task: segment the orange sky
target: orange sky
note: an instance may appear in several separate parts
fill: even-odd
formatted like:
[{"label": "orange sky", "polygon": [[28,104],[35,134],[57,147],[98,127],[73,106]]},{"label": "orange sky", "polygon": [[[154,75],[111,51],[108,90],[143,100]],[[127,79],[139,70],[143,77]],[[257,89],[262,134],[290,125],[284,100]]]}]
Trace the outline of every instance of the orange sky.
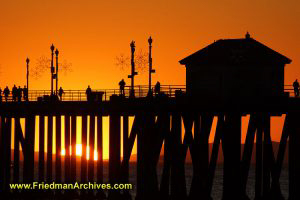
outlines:
[{"label": "orange sky", "polygon": [[[93,88],[116,88],[119,80],[123,78],[129,84],[127,77],[130,69],[122,70],[115,65],[116,61],[115,57],[123,53],[129,56],[130,52],[129,44],[132,39],[136,41],[137,50],[142,49],[147,52],[148,48],[147,40],[150,34],[153,38],[153,63],[156,73],[153,77],[153,82],[160,80],[161,84],[185,84],[185,68],[178,63],[179,60],[220,38],[242,38],[248,30],[252,37],[292,59],[292,64],[287,66],[285,72],[286,84],[290,84],[295,78],[300,78],[299,62],[300,48],[299,38],[300,32],[300,14],[299,10],[300,2],[296,0],[283,1],[277,0],[270,1],[264,0],[213,0],[209,1],[191,0],[182,1],[178,0],[126,0],[111,0],[107,1],[89,0],[0,0],[0,63],[1,67],[0,84],[2,88],[7,85],[12,88],[13,83],[24,85],[26,81],[25,60],[27,56],[31,59],[31,66],[35,65],[37,57],[50,55],[50,46],[52,42],[60,51],[60,60],[65,59],[72,63],[73,72],[66,75],[60,76],[60,84],[65,89],[85,89],[89,84]],[[45,73],[39,79],[30,81],[31,89],[50,89],[49,73]],[[136,77],[136,84],[147,84],[147,72]],[[279,139],[278,134],[274,139]]]}]

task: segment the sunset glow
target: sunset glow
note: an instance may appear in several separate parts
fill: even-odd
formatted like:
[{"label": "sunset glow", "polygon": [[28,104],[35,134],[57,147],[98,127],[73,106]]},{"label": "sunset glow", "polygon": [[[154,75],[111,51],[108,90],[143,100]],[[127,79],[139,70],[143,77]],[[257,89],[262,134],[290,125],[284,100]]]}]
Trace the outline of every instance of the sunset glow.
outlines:
[{"label": "sunset glow", "polygon": [[[152,83],[159,81],[163,84],[185,84],[185,67],[179,64],[178,61],[218,39],[227,38],[243,38],[248,30],[252,37],[292,59],[292,63],[285,68],[285,84],[291,84],[296,78],[300,78],[299,62],[298,58],[300,54],[299,43],[300,28],[299,23],[300,14],[298,10],[300,2],[295,0],[284,2],[277,0],[271,2],[258,0],[248,1],[244,0],[238,1],[231,0],[223,1],[202,1],[190,0],[186,1],[174,0],[159,1],[161,0],[145,1],[136,0],[128,1],[105,1],[91,0],[81,1],[77,0],[71,1],[48,0],[40,1],[32,0],[24,1],[20,0],[10,1],[6,0],[1,2],[0,11],[1,43],[0,66],[1,88],[7,86],[11,88],[14,84],[24,86],[26,82],[26,57],[30,58],[30,89],[50,90],[50,72],[48,67],[39,77],[34,77],[33,72],[40,57],[50,57],[50,45],[53,43],[60,53],[58,58],[62,62],[66,61],[72,64],[71,70],[60,73],[59,85],[65,90],[70,89],[86,89],[89,84],[94,89],[118,88],[118,83],[123,77],[128,86],[131,81],[127,78],[130,73],[130,67],[121,67],[116,65],[116,57],[121,55],[130,56],[130,42],[135,39],[137,51],[149,52],[147,40],[150,35],[153,39],[153,68],[157,71],[152,77]],[[103,131],[103,158],[108,159],[108,123],[104,120]],[[272,139],[280,142],[280,131],[283,125],[283,120],[278,117],[273,127]],[[135,80],[136,85],[149,83],[147,70],[139,70]],[[77,133],[77,139],[81,137],[78,124]],[[38,142],[35,147],[38,152]],[[81,144],[80,138],[76,143]],[[242,141],[246,140],[243,134]],[[81,154],[78,146],[78,154]],[[134,148],[133,153],[137,153]]]},{"label": "sunset glow", "polygon": [[300,0],[131,0],[0,0],[0,196],[4,199],[113,199],[160,200],[183,199],[257,199],[299,199],[300,161],[298,155],[300,151],[300,61]]},{"label": "sunset glow", "polygon": [[[80,156],[81,158],[82,154],[82,144],[77,144],[76,147],[76,156]],[[87,146],[86,153],[87,151],[86,155],[88,161],[90,159],[89,152],[89,146]],[[95,149],[94,154],[94,160],[97,161],[98,159],[98,153]],[[66,155],[66,151],[67,150],[63,149],[61,151],[61,156],[65,156]],[[72,147],[70,147],[70,155],[72,155]]]}]

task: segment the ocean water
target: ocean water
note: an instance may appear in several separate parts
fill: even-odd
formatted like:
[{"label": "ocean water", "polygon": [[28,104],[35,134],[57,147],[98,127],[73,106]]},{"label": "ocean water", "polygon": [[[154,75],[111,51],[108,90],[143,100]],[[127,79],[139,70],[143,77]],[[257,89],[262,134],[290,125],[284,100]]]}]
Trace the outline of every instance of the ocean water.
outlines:
[{"label": "ocean water", "polygon": [[[223,180],[223,166],[219,164],[216,168],[212,191],[212,198],[215,200],[219,200],[222,198]],[[250,199],[254,199],[255,191],[254,192],[255,186],[255,167],[253,164],[250,168],[248,180],[247,185],[247,193]],[[287,166],[283,166],[280,179],[281,190],[284,197],[288,200],[288,170]],[[129,171],[129,181],[133,186],[133,190],[129,193],[134,197],[136,193],[136,163],[131,161]],[[193,169],[192,164],[186,163],[185,167],[185,171],[187,191],[189,191],[193,175]],[[109,183],[108,178],[109,173],[108,168],[108,163],[104,161],[104,183]],[[157,172],[159,183],[162,174],[163,164],[158,164],[157,168]],[[80,182],[80,162],[78,162],[76,167],[77,171],[77,181]],[[37,181],[38,171],[38,164],[36,161],[35,166],[35,178]],[[20,178],[22,182],[23,170],[22,163],[20,163]],[[54,161],[53,166],[53,177],[55,177],[55,170]],[[64,174],[64,164],[62,161],[62,174]],[[96,164],[95,166],[95,172],[96,170]],[[64,182],[64,177],[62,177],[62,178]]]}]

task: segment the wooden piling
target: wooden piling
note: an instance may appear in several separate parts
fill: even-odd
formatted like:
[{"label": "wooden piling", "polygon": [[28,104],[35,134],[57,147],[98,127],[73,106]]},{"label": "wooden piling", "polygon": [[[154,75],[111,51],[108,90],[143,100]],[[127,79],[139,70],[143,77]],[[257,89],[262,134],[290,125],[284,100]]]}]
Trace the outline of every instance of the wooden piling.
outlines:
[{"label": "wooden piling", "polygon": [[47,182],[49,183],[53,181],[52,178],[52,153],[53,137],[53,116],[49,115],[48,118],[48,124],[47,141]]},{"label": "wooden piling", "polygon": [[241,145],[241,117],[239,113],[229,113],[225,115],[225,129],[223,137],[224,153],[224,158],[223,193],[223,200],[232,199],[241,199],[241,184],[240,167]]},{"label": "wooden piling", "polygon": [[[123,160],[129,160],[129,158],[125,158],[125,153],[129,147],[129,129],[128,125],[129,125],[128,115],[124,115],[123,118]],[[129,181],[129,162],[124,162],[123,166],[122,175],[122,180],[124,183],[128,183]]]},{"label": "wooden piling", "polygon": [[20,158],[20,152],[19,143],[21,139],[19,138],[22,137],[23,137],[23,135],[20,123],[20,119],[19,117],[15,117],[15,125],[14,145],[14,160],[13,177],[14,183],[18,183],[19,181],[19,170],[20,166],[19,162]]},{"label": "wooden piling", "polygon": [[190,194],[192,198],[202,197],[204,199],[210,199],[208,180],[209,160],[209,137],[213,120],[213,116],[207,113],[203,113],[200,118],[200,115],[196,115],[194,123],[194,152],[193,164],[194,168],[194,174]]},{"label": "wooden piling", "polygon": [[[121,170],[123,176],[121,180],[125,180],[123,181],[125,182],[127,174],[128,174],[127,170],[129,170],[128,168],[131,154],[133,149],[134,143],[137,137],[137,133],[141,130],[140,129],[141,118],[137,116],[134,119],[130,133],[128,137],[125,141],[127,141],[125,146],[126,146],[126,149],[123,145],[124,148],[123,157],[122,163]],[[137,182],[141,180],[141,174],[139,166],[137,166]],[[131,199],[130,196],[129,192],[125,192],[125,193],[123,196],[124,199]],[[137,184],[137,192],[136,199],[139,199],[140,189],[140,188]],[[124,126],[123,128],[126,129],[126,124],[127,119],[123,120]],[[136,162],[140,162],[138,158]],[[126,130],[124,130],[125,134],[126,136]]]},{"label": "wooden piling", "polygon": [[[170,120],[170,115],[167,113],[162,113],[157,117],[156,128],[160,131],[157,131],[156,135],[152,140],[151,138],[156,131],[150,129],[147,134],[145,151],[148,152],[150,159],[145,165],[150,169],[146,171],[152,171],[149,177],[149,184],[152,188],[152,192],[150,189],[149,193],[155,195],[158,185],[156,168],[160,157],[160,153],[162,145],[164,144],[164,160],[163,171],[161,179],[160,188],[160,198],[165,199],[169,198],[170,194],[170,184],[171,162],[171,143]],[[155,144],[157,151],[156,149],[157,154],[151,155],[152,151],[146,150],[151,148],[152,144]],[[153,162],[153,159],[150,158],[153,157],[158,161]]]},{"label": "wooden piling", "polygon": [[35,130],[35,117],[34,115],[30,115],[25,117],[25,145],[26,143],[24,158],[24,181],[27,183],[32,183],[34,178],[34,144],[35,134],[34,136]]},{"label": "wooden piling", "polygon": [[87,139],[87,115],[83,115],[82,118],[82,149],[81,166],[81,182],[84,183],[87,181],[87,159],[86,155]]},{"label": "wooden piling", "polygon": [[[6,122],[3,122],[3,118],[4,118],[2,114],[0,117],[0,162],[3,163],[4,159],[3,159],[4,157],[3,144],[4,146],[3,142],[4,136],[3,132],[4,134],[4,123]],[[3,190],[4,172],[4,170],[3,165],[0,165],[0,190]]]},{"label": "wooden piling", "polygon": [[40,115],[39,118],[39,169],[39,173],[38,178],[39,176],[39,181],[42,182],[44,181],[44,170],[45,162],[44,158],[45,148],[44,136],[45,124],[45,119],[43,115]]},{"label": "wooden piling", "polygon": [[76,136],[77,120],[75,115],[72,115],[71,118],[71,145],[72,149],[71,160],[71,180],[72,182],[76,182]]},{"label": "wooden piling", "polygon": [[262,195],[262,156],[262,151],[263,133],[263,129],[262,125],[261,116],[259,116],[259,119],[257,127],[256,142],[256,161],[255,180],[255,199],[261,199]]},{"label": "wooden piling", "polygon": [[[120,169],[120,155],[120,146],[121,148],[120,139],[121,135],[120,122],[120,117],[121,116],[116,113],[112,113],[109,117],[109,182],[112,184],[118,183],[120,181],[119,177]],[[110,190],[109,193],[109,199],[116,199],[119,193],[119,191],[114,190]]]},{"label": "wooden piling", "polygon": [[249,121],[248,126],[244,148],[244,152],[242,157],[241,166],[241,176],[242,180],[241,181],[242,185],[241,187],[242,191],[241,191],[243,196],[246,196],[246,189],[248,178],[251,161],[254,143],[255,136],[255,132],[257,127],[257,117],[255,114],[251,114],[250,117]]},{"label": "wooden piling", "polygon": [[12,120],[11,116],[7,116],[5,122],[5,126],[3,134],[4,134],[3,142],[4,152],[4,163],[3,161],[4,169],[4,190],[8,192],[9,190],[9,185],[11,177],[10,169],[11,165],[11,138],[12,130],[11,132],[12,126]]},{"label": "wooden piling", "polygon": [[[194,144],[192,132],[193,123],[194,123],[193,117],[191,113],[183,113],[182,118],[183,118],[184,130],[185,130],[183,144],[183,150],[182,148],[183,156],[183,160],[185,161],[188,149],[190,150],[191,158],[192,158],[192,162],[194,162]],[[188,197],[189,199],[190,195],[190,193]]]},{"label": "wooden piling", "polygon": [[90,121],[89,142],[89,152],[88,169],[88,180],[91,182],[95,181],[94,180],[94,152],[95,134],[95,115],[90,115]]},{"label": "wooden piling", "polygon": [[70,177],[70,167],[71,163],[70,158],[70,117],[69,115],[65,115],[64,120],[65,126],[64,124],[65,130],[65,182],[68,183],[69,183],[71,178]]},{"label": "wooden piling", "polygon": [[[207,173],[208,161],[208,142],[206,145],[204,133],[201,133],[202,123],[204,116],[200,116],[200,114],[195,114],[194,121],[194,136],[192,146],[192,155],[193,175],[192,180],[189,197],[191,199],[195,199],[199,196],[203,197],[205,200],[206,198],[204,194],[204,187],[206,184],[206,177],[200,176],[204,174],[202,172],[201,174],[201,169],[205,171],[206,175]],[[204,145],[201,148],[200,144]],[[202,150],[205,152],[200,152]],[[202,184],[200,183],[202,180]]]},{"label": "wooden piling", "polygon": [[[126,151],[130,148],[129,133],[129,118],[127,114],[123,115],[123,161],[126,160],[126,162],[122,162],[121,171],[121,181],[124,183],[129,183],[129,164],[130,156],[126,155]],[[129,190],[124,190],[123,193],[123,199],[131,199],[131,194],[130,196]]]},{"label": "wooden piling", "polygon": [[270,195],[270,191],[271,185],[270,187],[270,182],[271,174],[270,176],[271,170],[271,158],[273,155],[273,150],[270,151],[270,147],[272,150],[272,146],[270,138],[270,117],[268,114],[264,114],[263,119],[263,143],[263,194],[261,194],[265,197],[268,197],[266,196]]},{"label": "wooden piling", "polygon": [[103,182],[103,123],[102,117],[103,116],[99,115],[97,117],[97,150],[98,154],[97,167],[97,181],[101,183]]},{"label": "wooden piling", "polygon": [[[5,135],[6,137],[5,130],[5,116],[3,115],[1,115],[0,122],[1,127],[0,128],[1,137],[0,138],[1,139],[0,144],[0,162],[3,163],[5,162],[5,140],[6,142]],[[0,190],[4,190],[4,175],[5,177],[4,170],[4,164],[0,165]]]},{"label": "wooden piling", "polygon": [[[101,115],[97,115],[97,151],[98,155],[97,164],[97,179],[98,183],[103,183],[103,120]],[[103,191],[104,190],[99,190],[96,195],[100,199],[105,199],[106,197]]]},{"label": "wooden piling", "polygon": [[288,115],[286,115],[282,131],[281,139],[280,141],[279,148],[276,161],[274,168],[274,178],[272,178],[271,192],[272,191],[276,191],[276,194],[274,195],[281,196],[282,196],[279,180],[281,175],[282,167],[284,161],[285,153],[287,148],[286,148],[289,135],[289,130],[288,123],[289,119]]},{"label": "wooden piling", "polygon": [[208,196],[211,196],[212,190],[213,182],[215,175],[215,171],[218,159],[220,144],[222,137],[222,136],[224,129],[224,116],[225,115],[221,114],[218,116],[218,120],[215,134],[214,141],[212,149],[211,157],[209,165],[208,178]]},{"label": "wooden piling", "polygon": [[290,131],[289,138],[289,200],[294,200],[299,199],[300,183],[299,185],[300,175],[300,162],[299,158],[300,146],[300,126],[299,128],[300,113],[298,112],[290,112],[288,113],[289,117],[289,133]]},{"label": "wooden piling", "polygon": [[[94,152],[95,134],[95,115],[91,114],[93,115],[90,115],[90,124],[89,131],[89,152],[88,169],[88,181],[90,182],[94,182],[94,162],[95,164],[94,156]],[[93,190],[89,190],[88,192],[90,196],[93,196]]]},{"label": "wooden piling", "polygon": [[187,197],[186,188],[185,173],[184,166],[184,161],[182,151],[182,132],[181,117],[180,113],[176,112],[175,112],[173,113],[172,114],[172,126],[171,130],[172,138],[172,150],[171,173],[171,198],[174,199],[179,200],[184,199]]},{"label": "wooden piling", "polygon": [[55,172],[56,178],[56,182],[59,183],[61,182],[61,169],[62,171],[61,164],[61,115],[56,115],[56,164],[55,162],[56,166]]}]

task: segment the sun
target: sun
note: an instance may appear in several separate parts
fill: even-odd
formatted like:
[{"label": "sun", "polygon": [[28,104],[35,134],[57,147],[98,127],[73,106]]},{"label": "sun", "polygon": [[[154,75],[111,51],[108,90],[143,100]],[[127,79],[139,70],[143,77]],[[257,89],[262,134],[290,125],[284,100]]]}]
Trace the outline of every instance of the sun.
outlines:
[{"label": "sun", "polygon": [[[82,156],[82,144],[76,144],[76,156]],[[89,152],[89,146],[87,146],[86,153],[86,157],[88,161],[90,157]],[[95,149],[94,154],[94,160],[97,161],[98,159],[98,153]],[[61,156],[65,156],[66,155],[66,151],[67,150],[63,149],[61,151]],[[70,155],[72,155],[72,149],[70,145]]]}]

